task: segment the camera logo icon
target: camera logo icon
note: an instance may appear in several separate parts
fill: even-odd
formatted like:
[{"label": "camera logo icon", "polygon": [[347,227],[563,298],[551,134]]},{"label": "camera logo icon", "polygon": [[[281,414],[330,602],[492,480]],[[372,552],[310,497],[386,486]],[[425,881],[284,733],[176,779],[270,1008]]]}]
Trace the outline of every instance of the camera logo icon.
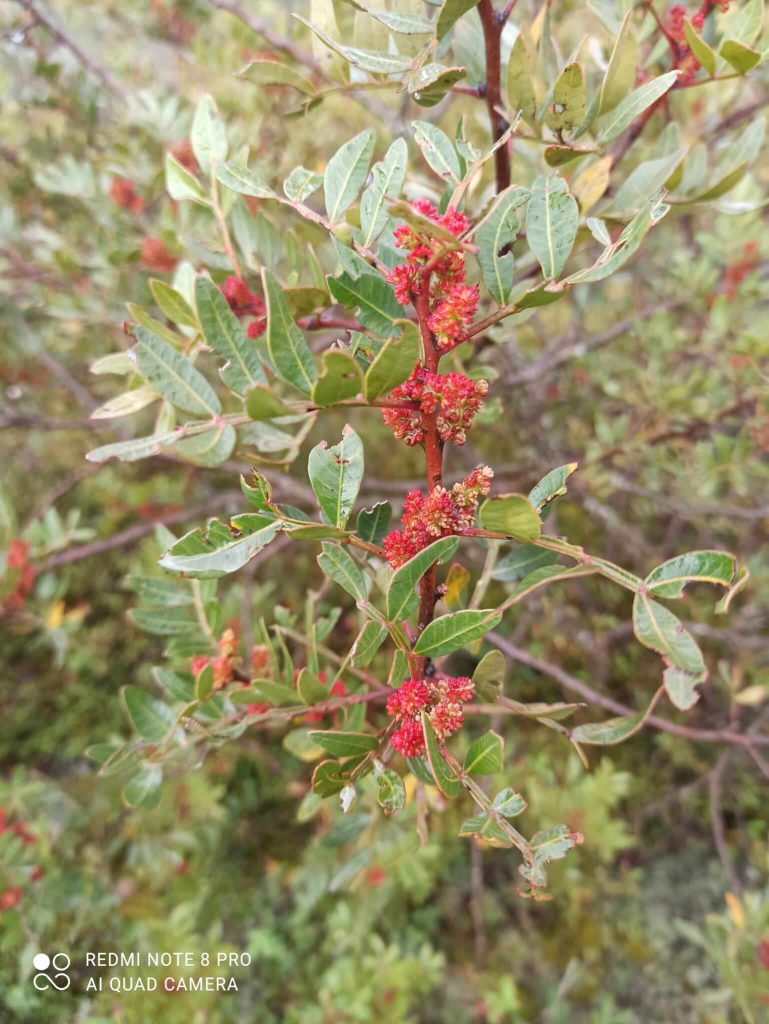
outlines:
[{"label": "camera logo icon", "polygon": [[64,953],[58,953],[50,957],[44,953],[37,953],[33,959],[33,966],[36,972],[33,978],[33,986],[39,991],[45,991],[51,988],[61,991],[66,991],[70,986],[71,980],[67,972],[71,963],[70,957]]}]

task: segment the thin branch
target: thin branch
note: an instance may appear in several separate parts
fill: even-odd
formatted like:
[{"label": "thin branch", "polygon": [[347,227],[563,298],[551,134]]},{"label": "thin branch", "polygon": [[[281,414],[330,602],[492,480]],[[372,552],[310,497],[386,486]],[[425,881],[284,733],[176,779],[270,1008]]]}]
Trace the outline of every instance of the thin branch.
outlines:
[{"label": "thin branch", "polygon": [[531,384],[548,375],[565,363],[608,345],[611,341],[634,328],[638,323],[649,319],[659,312],[671,310],[685,305],[685,299],[670,299],[641,309],[637,313],[614,324],[602,332],[591,337],[580,339],[568,346],[564,345],[565,337],[560,337],[536,360],[505,381],[509,385]]},{"label": "thin branch", "polygon": [[[501,81],[501,35],[504,22],[500,20],[493,7],[492,0],[480,0],[477,8],[483,31],[486,61],[486,85],[485,94],[494,142],[498,141],[509,127],[507,120],[499,111],[502,106]],[[494,154],[497,192],[501,192],[509,186],[511,177],[510,157],[508,143],[497,147]]]},{"label": "thin branch", "polygon": [[497,14],[497,18],[501,26],[504,26],[508,20],[516,4],[517,0],[508,0],[504,8]]},{"label": "thin branch", "polygon": [[43,25],[56,40],[69,49],[84,69],[100,80],[105,87],[123,102],[128,102],[129,93],[118,79],[106,68],[85,51],[79,43],[35,0],[17,0],[21,5],[32,14],[36,21]]},{"label": "thin branch", "polygon": [[[211,5],[236,17],[256,33],[262,36],[273,48],[281,51],[325,81],[331,81],[333,85],[339,85],[331,79],[322,66],[313,56],[289,38],[279,33],[271,26],[271,22],[248,10],[234,0],[208,0]],[[375,116],[389,123],[394,116],[388,107],[365,95],[351,89],[349,96]]]},{"label": "thin branch", "polygon": [[[566,689],[576,693],[589,703],[602,707],[616,715],[625,716],[638,714],[637,709],[627,706],[601,693],[557,665],[534,656],[516,646],[496,632],[490,632],[487,637],[504,653],[515,660],[553,678]],[[728,743],[744,747],[769,745],[769,736],[743,734],[730,729],[714,730],[700,729],[681,725],[651,714],[645,723],[663,731],[687,739],[699,742],[716,743]]]},{"label": "thin branch", "polygon": [[36,564],[35,569],[40,573],[98,555],[119,547],[126,547],[135,543],[153,531],[158,524],[171,525],[202,516],[215,509],[232,503],[240,496],[238,491],[227,491],[219,494],[203,505],[197,507],[178,510],[150,522],[136,524],[107,538],[91,542],[54,554],[43,562]]},{"label": "thin branch", "polygon": [[738,896],[742,896],[744,890],[730,853],[727,840],[721,805],[722,785],[724,776],[732,757],[733,750],[728,749],[721,754],[709,777],[709,802],[712,832],[715,847],[727,878],[731,890]]}]

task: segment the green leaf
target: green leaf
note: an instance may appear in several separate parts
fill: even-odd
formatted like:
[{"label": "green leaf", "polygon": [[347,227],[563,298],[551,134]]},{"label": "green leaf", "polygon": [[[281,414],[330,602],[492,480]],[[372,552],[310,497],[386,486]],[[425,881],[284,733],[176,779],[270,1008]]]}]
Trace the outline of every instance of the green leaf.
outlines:
[{"label": "green leaf", "polygon": [[297,692],[303,703],[309,706],[329,700],[331,697],[329,687],[322,683],[318,676],[305,667],[300,670],[296,683]]},{"label": "green leaf", "polygon": [[505,656],[497,649],[487,652],[476,667],[472,677],[472,682],[476,696],[483,701],[493,703],[500,694],[506,670]]},{"label": "green leaf", "polygon": [[448,766],[441,753],[437,737],[426,713],[422,712],[421,718],[426,747],[426,758],[435,784],[442,794],[448,798],[453,798],[459,795],[461,789],[461,785],[456,775]]},{"label": "green leaf", "polygon": [[488,845],[497,848],[511,848],[514,844],[496,818],[491,813],[482,812],[463,822],[458,833],[460,837],[476,837]]},{"label": "green leaf", "polygon": [[313,403],[325,407],[355,397],[360,393],[363,382],[363,374],[357,362],[347,353],[338,349],[330,349],[322,354],[320,376],[313,386],[311,395]]},{"label": "green leaf", "polygon": [[504,582],[513,582],[523,579],[535,570],[555,563],[558,559],[558,555],[548,550],[540,548],[534,545],[521,545],[515,547],[511,553],[507,555],[497,563],[492,573],[492,578]]},{"label": "green leaf", "polygon": [[659,158],[641,163],[630,173],[617,191],[614,200],[614,211],[634,212],[645,205],[652,197],[659,192],[681,164],[687,152],[682,148]]},{"label": "green leaf", "polygon": [[696,704],[699,699],[699,694],[696,689],[697,685],[704,681],[705,673],[691,673],[674,666],[668,666],[663,673],[663,679],[666,691],[671,701],[676,708],[682,711],[688,710]]},{"label": "green leaf", "polygon": [[716,54],[713,50],[696,31],[688,18],[684,18],[684,29],[686,41],[693,54],[699,63],[711,77],[715,74],[717,63],[717,58]]},{"label": "green leaf", "polygon": [[538,105],[535,93],[534,80],[534,61],[523,33],[519,31],[512,48],[509,60],[507,74],[507,89],[509,104],[513,111],[520,111],[523,118],[535,131],[539,132],[539,126],[537,118],[537,111]]},{"label": "green leaf", "polygon": [[632,23],[632,11],[628,11],[624,17],[614,45],[600,91],[597,113],[605,114],[614,109],[630,92],[636,81],[636,73],[639,57],[639,47]]},{"label": "green leaf", "polygon": [[375,545],[380,545],[388,530],[392,515],[392,506],[387,502],[379,502],[371,509],[363,509],[358,515],[356,522],[356,532],[361,539]]},{"label": "green leaf", "polygon": [[284,194],[293,202],[302,202],[319,189],[323,182],[323,176],[304,167],[299,166],[293,169],[283,184]]},{"label": "green leaf", "polygon": [[415,325],[406,321],[400,321],[403,335],[399,338],[391,335],[379,351],[366,372],[364,380],[364,396],[368,402],[372,402],[382,395],[388,393],[408,379],[419,359],[421,348],[419,333]]},{"label": "green leaf", "polygon": [[311,784],[312,792],[322,798],[327,798],[338,793],[345,787],[347,780],[343,772],[343,768],[337,761],[327,760],[317,765],[313,773]]},{"label": "green leaf", "polygon": [[243,567],[267,544],[271,541],[283,525],[277,520],[251,532],[237,536],[226,526],[216,520],[211,520],[205,530],[198,528],[185,535],[173,545],[159,561],[161,567],[195,578],[216,578],[233,572]]},{"label": "green leaf", "polygon": [[364,457],[362,441],[350,425],[345,425],[340,444],[329,448],[322,442],[309,452],[308,471],[313,491],[330,524],[344,528],[357,498],[364,470]]},{"label": "green leaf", "polygon": [[291,15],[309,28],[327,47],[338,54],[346,61],[356,67],[374,74],[389,75],[402,74],[410,69],[410,62],[404,58],[391,57],[388,53],[368,50],[343,45],[338,43],[297,13]]},{"label": "green leaf", "polygon": [[494,301],[501,306],[508,302],[514,279],[514,259],[511,247],[516,240],[519,227],[519,221],[516,211],[529,197],[529,191],[518,186],[511,186],[498,197],[491,211],[483,220],[475,234],[474,239],[479,249],[477,257],[484,281]]},{"label": "green leaf", "polygon": [[536,833],[530,842],[531,863],[522,865],[519,869],[521,876],[534,888],[544,887],[547,880],[544,865],[553,861],[564,858],[569,851],[584,840],[580,833],[570,832],[566,825],[560,825]]},{"label": "green leaf", "polygon": [[369,247],[381,233],[387,223],[389,216],[385,203],[385,196],[399,196],[404,183],[408,153],[407,144],[403,138],[398,138],[390,146],[383,160],[372,167],[371,184],[365,189],[360,202],[361,244],[365,247]]},{"label": "green leaf", "polygon": [[206,172],[210,171],[212,164],[226,160],[228,147],[225,129],[214,100],[210,95],[205,95],[199,102],[194,115],[190,138],[195,157],[202,170]]},{"label": "green leaf", "polygon": [[661,197],[655,197],[628,223],[615,243],[610,243],[593,266],[570,275],[566,280],[566,284],[589,283],[604,279],[614,273],[629,261],[638,249],[648,231],[666,215],[670,207],[661,201]]},{"label": "green leaf", "polygon": [[645,646],[659,653],[673,666],[701,679],[705,674],[705,667],[701,651],[692,636],[687,632],[678,618],[664,606],[653,600],[645,593],[638,592],[634,598],[633,611],[633,626],[636,637]]},{"label": "green leaf", "polygon": [[764,0],[747,0],[747,2],[740,5],[728,22],[727,30],[730,38],[734,38],[746,45],[751,45],[760,34],[764,18]]},{"label": "green leaf", "polygon": [[356,1],[355,6],[385,26],[391,31],[399,34],[414,35],[424,35],[431,34],[433,30],[433,25],[428,19],[416,14],[401,13],[396,11],[391,12],[379,9],[373,9]]},{"label": "green leaf", "polygon": [[598,723],[589,723],[576,727],[570,734],[570,739],[577,743],[591,745],[605,746],[619,744],[636,733],[644,725],[645,711],[634,715],[617,717]]},{"label": "green leaf", "polygon": [[539,538],[541,531],[541,520],[530,500],[519,494],[511,494],[485,500],[479,511],[479,522],[484,529],[494,532],[499,532],[521,542],[530,542]]},{"label": "green leaf", "polygon": [[268,199],[275,196],[274,191],[254,172],[233,161],[226,164],[218,164],[215,171],[217,180],[227,188],[239,194],[257,198]]},{"label": "green leaf", "polygon": [[316,91],[311,81],[303,75],[286,65],[273,60],[260,59],[251,62],[237,73],[236,77],[260,86],[278,85],[291,87],[303,94],[313,96]]},{"label": "green leaf", "polygon": [[533,571],[522,580],[518,584],[512,591],[508,599],[509,606],[516,603],[536,590],[550,583],[590,574],[593,570],[588,566],[579,565],[568,567],[557,565],[546,565]]},{"label": "green leaf", "polygon": [[394,622],[400,621],[406,612],[417,583],[428,569],[436,562],[449,560],[456,552],[459,541],[457,537],[446,537],[433,542],[395,571],[391,578],[386,597],[386,614],[389,621]]},{"label": "green leaf", "polygon": [[366,667],[371,661],[383,643],[387,635],[387,630],[382,624],[374,621],[368,621],[356,639],[351,652],[353,667]]},{"label": "green leaf", "polygon": [[219,372],[224,383],[237,394],[243,395],[248,388],[267,383],[253,345],[249,340],[240,322],[230,308],[217,286],[208,278],[201,275],[195,279],[195,301],[203,335],[207,346],[227,360]]},{"label": "green leaf", "polygon": [[143,690],[135,686],[130,685],[122,688],[121,693],[128,716],[137,733],[144,739],[150,742],[160,742],[166,739],[170,731],[176,724],[176,717],[167,705],[151,697]]},{"label": "green leaf", "polygon": [[584,121],[586,113],[586,90],[584,72],[581,64],[574,62],[565,67],[554,84],[551,101],[546,110],[544,118],[546,126],[555,132],[572,131]]},{"label": "green leaf", "polygon": [[160,433],[145,437],[123,442],[117,442],[102,446],[87,453],[86,460],[90,462],[99,463],[105,462],[112,458],[127,462],[137,461],[161,453],[166,446],[182,436],[182,430]]},{"label": "green leaf", "polygon": [[540,264],[544,276],[549,280],[559,276],[572,249],[576,235],[578,220],[578,205],[573,196],[569,194],[566,182],[559,175],[539,176],[533,183],[527,211],[526,236],[528,244]]},{"label": "green leaf", "polygon": [[463,767],[465,772],[470,775],[493,775],[502,771],[504,756],[504,743],[502,737],[491,730],[472,742],[465,757]]},{"label": "green leaf", "polygon": [[589,150],[576,148],[572,146],[553,144],[545,147],[544,152],[545,163],[552,167],[559,167],[583,156],[588,155],[593,151]]},{"label": "green leaf", "polygon": [[588,723],[577,727],[570,732],[569,739],[578,744],[605,746],[619,744],[638,732],[643,726],[656,705],[659,694],[655,694],[647,708],[637,714],[612,718],[599,723]]},{"label": "green leaf", "polygon": [[452,184],[458,184],[462,176],[459,157],[449,137],[439,128],[429,122],[421,121],[412,122],[414,130],[415,139],[420,148],[427,163],[437,175]]},{"label": "green leaf", "polygon": [[736,560],[734,556],[725,552],[714,550],[702,550],[692,552],[672,558],[654,569],[646,578],[645,582],[652,596],[666,598],[677,598],[682,596],[686,584],[692,582],[705,582],[729,588],[736,574]]},{"label": "green leaf", "polygon": [[166,189],[171,198],[177,201],[183,201],[188,200],[196,202],[201,205],[208,205],[208,201],[202,187],[195,176],[168,152],[165,157],[165,179]]},{"label": "green leaf", "polygon": [[511,818],[517,816],[525,810],[527,805],[524,799],[517,793],[508,787],[499,792],[494,798],[492,804],[495,811],[507,818]]},{"label": "green leaf", "polygon": [[430,108],[440,103],[456,84],[467,76],[467,70],[462,67],[448,67],[435,63],[422,64],[407,77],[407,86],[409,93],[416,103],[425,108]]},{"label": "green leaf", "polygon": [[156,303],[167,318],[177,324],[198,328],[198,323],[195,314],[186,301],[175,288],[158,279],[150,279],[149,285]]},{"label": "green leaf", "polygon": [[136,593],[141,601],[148,604],[166,607],[188,606],[194,604],[194,598],[189,587],[177,580],[171,580],[167,578],[132,575],[126,578],[126,585]]},{"label": "green leaf", "polygon": [[231,456],[237,440],[237,433],[232,425],[224,423],[217,424],[212,422],[207,430],[188,437],[182,437],[166,446],[168,451],[180,458],[199,466],[212,467],[219,465]]},{"label": "green leaf", "polygon": [[672,70],[642,85],[621,101],[613,111],[598,122],[598,130],[597,143],[605,144],[618,136],[642,113],[665,94],[676,82],[680,74],[679,70]]},{"label": "green leaf", "polygon": [[138,327],[133,331],[138,342],[131,351],[141,375],[155,387],[160,394],[174,405],[191,413],[216,417],[221,413],[221,404],[213,388],[193,364],[164,341],[143,327]]},{"label": "green leaf", "polygon": [[387,816],[402,810],[405,805],[406,796],[404,782],[397,773],[384,767],[382,763],[375,759],[374,764],[374,774],[378,786],[377,793],[377,802]]},{"label": "green leaf", "polygon": [[190,609],[182,607],[170,607],[161,609],[134,608],[129,610],[128,616],[140,629],[153,635],[165,636],[182,635],[199,632],[200,626],[198,619]]},{"label": "green leaf", "polygon": [[94,410],[90,414],[90,418],[96,420],[118,418],[136,413],[161,398],[157,390],[150,383],[132,389],[116,396]]},{"label": "green leaf", "polygon": [[326,751],[336,757],[345,758],[377,750],[379,746],[379,739],[373,735],[357,732],[349,732],[337,730],[330,730],[326,731],[310,731],[309,736]]},{"label": "green leaf", "polygon": [[250,685],[256,696],[256,702],[264,701],[277,706],[297,706],[303,704],[296,690],[289,686],[269,680],[259,679],[253,679]]},{"label": "green leaf", "polygon": [[307,540],[330,539],[339,539],[349,536],[347,532],[336,527],[325,525],[312,523],[307,525],[296,526],[292,524],[286,524],[285,528],[287,536],[291,539]]},{"label": "green leaf", "polygon": [[479,0],[443,0],[435,24],[435,33],[438,40],[442,39],[462,16],[477,6]]},{"label": "green leaf", "polygon": [[317,377],[317,370],[310,350],[302,333],[294,321],[280,285],[265,267],[262,271],[263,289],[267,311],[267,330],[266,339],[268,352],[276,373],[281,379],[292,385],[308,397],[311,393],[313,384]]},{"label": "green leaf", "polygon": [[309,764],[323,756],[323,748],[313,740],[310,733],[306,728],[301,727],[292,730],[285,735],[282,742],[282,746],[298,759]]},{"label": "green leaf", "polygon": [[357,310],[362,325],[376,334],[387,334],[392,331],[394,323],[404,313],[395,296],[392,286],[378,274],[362,273],[357,279],[347,272],[341,274],[327,279],[329,291],[336,301],[348,308]]},{"label": "green leaf", "polygon": [[284,295],[292,314],[295,319],[308,315],[320,309],[325,309],[330,305],[328,293],[325,288],[310,286],[306,287],[287,288],[284,291]]},{"label": "green leaf", "polygon": [[292,411],[274,391],[267,385],[259,385],[249,389],[246,393],[246,410],[250,418],[255,421],[263,421],[282,417],[290,415]]},{"label": "green leaf", "polygon": [[372,129],[366,129],[341,147],[328,162],[324,176],[324,192],[325,206],[330,223],[335,223],[353,202],[365,182],[374,146],[375,137]]},{"label": "green leaf", "polygon": [[367,600],[367,593],[366,580],[360,567],[345,550],[338,545],[328,543],[324,543],[322,552],[317,559],[321,569],[328,577],[336,582],[355,599],[358,604],[365,604]]},{"label": "green leaf", "polygon": [[761,62],[762,57],[761,53],[733,39],[727,39],[720,45],[719,54],[738,74],[745,74]]},{"label": "green leaf", "polygon": [[140,771],[128,781],[123,790],[123,796],[127,804],[132,807],[150,809],[158,804],[161,794],[160,788],[163,775],[161,766],[155,763],[145,762],[141,765]]},{"label": "green leaf", "polygon": [[472,610],[468,609],[455,612],[434,619],[420,635],[414,648],[415,653],[432,657],[447,654],[480,637],[497,625],[503,616],[494,609]]},{"label": "green leaf", "polygon": [[153,667],[152,672],[153,677],[172,699],[184,703],[190,703],[194,698],[194,683],[190,676],[181,675],[163,667]]},{"label": "green leaf", "polygon": [[[180,348],[184,343],[184,339],[164,323],[156,319],[136,304],[127,302],[127,307],[134,321],[138,324],[146,328],[169,343],[173,348]],[[131,361],[131,372],[135,372],[135,364]],[[129,353],[124,353],[125,357],[130,359]]]},{"label": "green leaf", "polygon": [[538,513],[555,498],[567,493],[566,482],[569,476],[577,470],[578,466],[577,461],[556,468],[547,473],[531,490],[528,495],[528,500]]},{"label": "green leaf", "polygon": [[128,352],[118,352],[101,357],[93,362],[89,367],[89,372],[97,375],[104,374],[110,374],[123,375],[132,374],[135,368]]}]

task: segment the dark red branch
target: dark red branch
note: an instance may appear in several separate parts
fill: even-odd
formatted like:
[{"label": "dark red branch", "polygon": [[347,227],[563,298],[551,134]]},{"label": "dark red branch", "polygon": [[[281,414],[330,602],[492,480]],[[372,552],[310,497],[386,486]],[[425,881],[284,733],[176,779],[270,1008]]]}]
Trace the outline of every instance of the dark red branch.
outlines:
[{"label": "dark red branch", "polygon": [[[500,112],[503,107],[501,88],[501,36],[504,23],[493,9],[492,0],[480,0],[478,7],[484,38],[486,62],[486,83],[485,96],[491,124],[492,136],[495,144],[509,127],[507,120]],[[501,192],[510,185],[511,177],[510,157],[508,144],[499,147],[494,154],[497,192]]]}]

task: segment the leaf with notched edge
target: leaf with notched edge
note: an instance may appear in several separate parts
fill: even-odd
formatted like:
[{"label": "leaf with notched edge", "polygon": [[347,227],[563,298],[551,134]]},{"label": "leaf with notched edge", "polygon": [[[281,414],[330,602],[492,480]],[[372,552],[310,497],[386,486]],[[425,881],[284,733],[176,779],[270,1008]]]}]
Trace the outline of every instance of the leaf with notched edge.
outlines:
[{"label": "leaf with notched edge", "polygon": [[308,461],[308,471],[311,485],[320,506],[331,525],[344,528],[357,498],[363,476],[364,458],[362,441],[350,425],[345,425],[340,443],[330,448],[323,441],[311,450]]}]

